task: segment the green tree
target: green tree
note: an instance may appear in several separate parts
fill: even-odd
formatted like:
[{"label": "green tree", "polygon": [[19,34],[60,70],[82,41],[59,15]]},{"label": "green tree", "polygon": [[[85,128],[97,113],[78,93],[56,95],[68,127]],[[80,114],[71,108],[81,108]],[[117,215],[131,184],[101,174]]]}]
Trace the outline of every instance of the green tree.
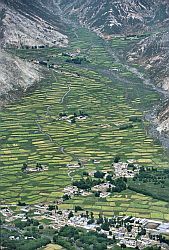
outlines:
[{"label": "green tree", "polygon": [[73,212],[71,211],[70,211],[68,216],[68,220],[69,219],[74,216]]}]

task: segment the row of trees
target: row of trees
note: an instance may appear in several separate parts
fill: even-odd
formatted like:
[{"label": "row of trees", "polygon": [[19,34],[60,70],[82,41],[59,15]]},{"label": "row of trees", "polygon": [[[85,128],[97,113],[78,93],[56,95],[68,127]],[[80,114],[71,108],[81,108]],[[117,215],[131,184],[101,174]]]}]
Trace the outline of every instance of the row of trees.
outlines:
[{"label": "row of trees", "polygon": [[88,191],[92,190],[90,189],[96,185],[100,185],[98,184],[104,183],[104,181],[99,179],[98,180],[94,179],[93,179],[90,177],[85,178],[87,179],[83,178],[82,179],[78,181],[74,181],[73,184],[73,186],[77,186],[79,189],[83,189]]},{"label": "row of trees", "polygon": [[77,57],[73,58],[70,58],[66,59],[66,62],[71,63],[78,64],[82,64],[84,62],[89,62],[86,57]]}]

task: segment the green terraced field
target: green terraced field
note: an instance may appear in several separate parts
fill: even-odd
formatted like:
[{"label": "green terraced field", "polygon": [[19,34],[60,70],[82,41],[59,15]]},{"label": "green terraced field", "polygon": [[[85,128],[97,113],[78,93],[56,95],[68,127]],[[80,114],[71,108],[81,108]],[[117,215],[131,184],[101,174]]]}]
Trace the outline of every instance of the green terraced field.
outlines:
[{"label": "green terraced field", "polygon": [[123,192],[119,194],[115,194],[114,196],[105,198],[97,198],[93,196],[89,197],[74,197],[72,201],[67,201],[63,204],[59,205],[60,210],[61,209],[74,209],[75,205],[81,206],[84,210],[93,211],[97,216],[100,212],[102,213],[106,216],[108,217],[112,217],[114,215],[132,215],[136,217],[155,219],[168,220],[169,209],[168,204],[167,202],[160,202],[159,204],[158,200],[153,199],[147,196],[139,194],[130,191],[123,191]]},{"label": "green terraced field", "polygon": [[[5,203],[15,203],[20,200],[30,204],[53,201],[62,196],[64,187],[71,183],[72,179],[79,179],[83,170],[91,171],[97,168],[101,169],[112,170],[111,164],[115,155],[119,154],[123,160],[134,159],[141,164],[162,167],[168,167],[168,159],[160,145],[147,135],[145,122],[128,122],[131,116],[143,117],[142,110],[154,104],[160,97],[148,87],[144,87],[140,79],[124,68],[122,64],[114,62],[106,50],[101,39],[85,30],[79,29],[79,39],[73,39],[68,49],[61,49],[20,50],[16,53],[22,57],[29,59],[49,59],[51,63],[56,63],[60,65],[59,69],[49,69],[49,79],[30,94],[26,96],[20,101],[6,106],[6,108],[0,111],[0,135],[1,143],[0,147],[1,183],[1,200]],[[129,191],[126,195],[116,195],[102,205],[98,202],[93,204],[95,211],[102,209],[107,214],[113,213],[108,206],[112,204],[113,211],[122,214],[131,214],[155,218],[161,218],[163,202],[156,211],[155,201],[148,197],[137,196],[136,202]],[[67,63],[61,53],[77,49],[81,48],[81,53],[86,54],[91,62],[86,65],[78,65]],[[21,167],[26,161],[31,167],[39,162],[49,167],[48,171],[26,175],[21,172]],[[59,113],[66,112],[69,116],[80,111],[88,113],[89,117],[85,120],[77,120],[75,124],[71,124],[67,121],[59,120]],[[101,69],[117,68],[120,76],[127,78],[131,82],[125,83],[114,76],[103,74]],[[76,169],[70,176],[67,164],[85,161],[83,169]],[[134,126],[123,130],[118,129],[126,123]],[[125,45],[117,40],[116,47]],[[99,164],[94,164],[93,159],[101,160]],[[164,213],[163,219],[167,219],[167,209]],[[147,207],[143,205],[147,198]],[[120,203],[119,198],[125,199]],[[86,209],[91,208],[90,203]],[[73,206],[74,202],[68,205]]]}]

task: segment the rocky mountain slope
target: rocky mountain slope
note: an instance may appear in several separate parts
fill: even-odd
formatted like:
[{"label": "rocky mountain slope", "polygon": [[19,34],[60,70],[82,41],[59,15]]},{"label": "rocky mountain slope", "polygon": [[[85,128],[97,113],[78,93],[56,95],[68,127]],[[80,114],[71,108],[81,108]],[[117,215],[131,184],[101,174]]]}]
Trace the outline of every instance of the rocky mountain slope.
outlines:
[{"label": "rocky mountain slope", "polygon": [[168,17],[168,7],[169,9],[168,1],[164,0],[148,0],[150,1],[142,0],[99,0],[61,0],[61,6],[63,9],[69,16],[78,18],[79,21],[84,25],[94,30],[103,34],[110,34],[108,35],[116,34],[137,33],[142,30],[146,30],[150,28],[155,25],[161,25],[166,22],[166,20]]},{"label": "rocky mountain slope", "polygon": [[68,39],[66,35],[62,34],[60,30],[64,30],[64,28],[61,24],[57,15],[55,16],[47,9],[44,8],[41,2],[31,1],[26,1],[8,0],[4,2],[7,4],[2,3],[1,1],[0,5],[1,27],[1,46],[8,47],[18,47],[29,46],[27,47],[36,46],[50,46],[48,47],[57,46],[66,46],[68,42]]},{"label": "rocky mountain slope", "polygon": [[2,50],[0,50],[0,73],[1,71],[0,78],[0,106],[5,103],[14,100],[14,98],[18,96],[23,94],[31,85],[40,80],[40,70],[39,68],[34,66],[32,63],[24,61],[14,56],[9,54]]},{"label": "rocky mountain slope", "polygon": [[[136,62],[144,66],[145,69],[151,80],[157,87],[162,89],[167,92],[164,94],[169,97],[169,49],[168,51],[169,45],[169,31],[164,25],[164,29],[160,30],[159,31],[138,43],[131,51],[128,51],[128,62]],[[169,101],[167,101],[164,106],[157,111],[158,115],[155,121],[157,124],[159,133],[163,131],[169,133]]]},{"label": "rocky mountain slope", "polygon": [[164,131],[167,131],[165,132],[169,131],[169,104],[168,102],[160,112],[159,111],[158,118],[158,124],[159,124],[157,129],[160,133]]},{"label": "rocky mountain slope", "polygon": [[11,0],[0,0],[0,72],[1,70],[0,79],[0,104],[4,103],[8,100],[13,100],[13,98],[25,91],[28,87],[36,82],[42,74],[38,67],[37,69],[34,64],[28,63],[14,56],[9,53],[4,51],[4,49],[9,48],[20,48],[24,47],[29,48],[38,48],[38,46],[43,47],[67,46],[68,42],[68,37],[64,34],[61,33],[65,31],[64,25],[56,14],[54,15],[50,9],[40,1]]}]

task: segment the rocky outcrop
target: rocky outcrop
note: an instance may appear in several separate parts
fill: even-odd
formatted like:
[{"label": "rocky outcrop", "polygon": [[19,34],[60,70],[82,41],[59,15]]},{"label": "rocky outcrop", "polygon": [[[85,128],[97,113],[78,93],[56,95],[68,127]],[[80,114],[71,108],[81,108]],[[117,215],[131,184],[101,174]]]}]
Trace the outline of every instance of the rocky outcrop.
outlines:
[{"label": "rocky outcrop", "polygon": [[158,114],[157,121],[158,119],[158,126],[157,130],[161,133],[161,132],[165,132],[168,133],[169,131],[169,101],[160,111]]},{"label": "rocky outcrop", "polygon": [[128,51],[128,60],[131,61],[136,61],[143,65],[150,76],[151,80],[159,87],[163,88],[165,90],[169,91],[169,49],[168,51],[169,45],[169,33],[165,27],[163,31],[158,31],[137,43],[132,50]]},{"label": "rocky outcrop", "polygon": [[40,80],[41,73],[39,67],[32,64],[32,63],[25,61],[22,60],[17,57],[13,56],[2,50],[0,50],[0,73],[1,71],[0,78],[0,106],[5,103],[13,100],[20,95],[21,95],[32,85],[36,82]]},{"label": "rocky outcrop", "polygon": [[[168,28],[164,26],[164,30],[158,31],[146,38],[141,40],[140,42],[136,44],[134,48],[127,53],[127,58],[129,62],[136,62],[144,66],[144,67],[152,82],[159,88],[160,88],[169,93],[169,49],[168,51],[169,45],[169,33],[167,29]],[[162,131],[169,133],[169,102],[167,102],[161,109],[158,113],[157,120],[156,118],[156,122],[158,125],[158,130],[161,134]],[[167,92],[166,95],[168,95]]]}]

